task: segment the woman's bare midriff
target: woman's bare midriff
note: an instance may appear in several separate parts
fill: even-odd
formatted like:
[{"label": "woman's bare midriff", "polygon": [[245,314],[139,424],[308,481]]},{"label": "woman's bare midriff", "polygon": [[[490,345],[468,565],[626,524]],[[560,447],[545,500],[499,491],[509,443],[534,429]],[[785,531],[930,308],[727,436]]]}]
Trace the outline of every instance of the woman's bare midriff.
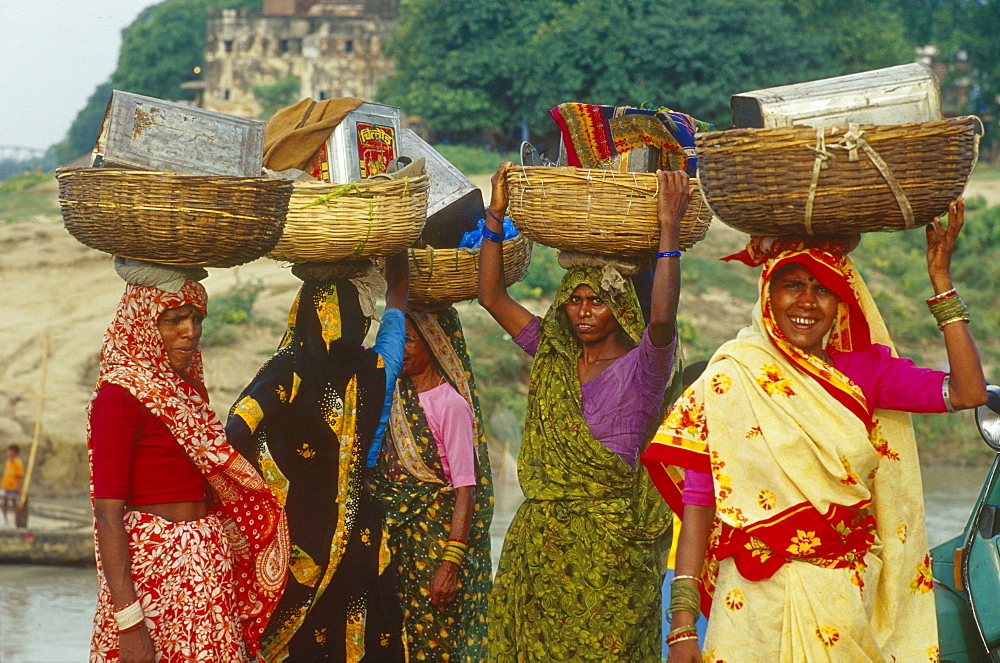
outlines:
[{"label": "woman's bare midriff", "polygon": [[138,511],[158,516],[172,522],[182,522],[198,520],[206,516],[209,511],[208,500],[164,503],[127,507],[132,511]]}]

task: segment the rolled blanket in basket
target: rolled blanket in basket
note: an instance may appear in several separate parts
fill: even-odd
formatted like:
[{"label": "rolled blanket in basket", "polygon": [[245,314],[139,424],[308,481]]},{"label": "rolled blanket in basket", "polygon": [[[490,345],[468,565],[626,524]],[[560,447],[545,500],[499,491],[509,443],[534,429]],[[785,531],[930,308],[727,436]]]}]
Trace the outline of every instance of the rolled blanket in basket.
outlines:
[{"label": "rolled blanket in basket", "polygon": [[640,146],[654,146],[660,149],[660,168],[667,170],[685,170],[691,176],[695,176],[697,169],[694,135],[697,131],[713,131],[713,125],[698,120],[688,115],[666,109],[645,109],[629,107],[598,106],[579,103],[564,103],[549,111],[561,131],[569,166],[593,168],[610,163],[616,156]]},{"label": "rolled blanket in basket", "polygon": [[278,172],[291,168],[304,169],[335,128],[342,122],[346,115],[364,103],[362,99],[349,97],[318,101],[306,98],[292,106],[277,111],[268,122],[265,129],[263,166]]}]

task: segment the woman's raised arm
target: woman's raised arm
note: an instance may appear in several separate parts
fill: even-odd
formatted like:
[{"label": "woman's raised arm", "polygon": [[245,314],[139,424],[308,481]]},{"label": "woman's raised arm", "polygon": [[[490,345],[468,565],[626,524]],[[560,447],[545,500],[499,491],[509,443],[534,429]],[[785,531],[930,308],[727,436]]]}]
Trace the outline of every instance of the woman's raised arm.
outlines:
[{"label": "woman's raised arm", "polygon": [[657,171],[658,185],[658,219],[660,227],[660,237],[652,287],[650,320],[648,332],[654,347],[665,347],[673,340],[681,279],[680,273],[679,226],[691,196],[689,178],[684,171]]},{"label": "woman's raised arm", "polygon": [[532,319],[532,314],[508,294],[504,279],[503,253],[502,240],[504,232],[501,221],[505,216],[508,202],[506,184],[507,172],[512,162],[503,162],[493,176],[491,201],[485,212],[485,226],[480,254],[480,263],[478,289],[478,301],[511,336],[516,336]]},{"label": "woman's raised arm", "polygon": [[[950,369],[949,390],[951,406],[957,410],[976,407],[986,402],[985,379],[977,349],[967,321],[960,319],[948,322],[942,326]],[[936,295],[945,305],[956,305],[958,301],[951,278],[950,267],[956,238],[964,224],[964,200],[960,198],[949,205],[947,227],[943,226],[940,220],[935,218],[926,228],[928,272]],[[943,298],[937,296],[953,293]]]}]

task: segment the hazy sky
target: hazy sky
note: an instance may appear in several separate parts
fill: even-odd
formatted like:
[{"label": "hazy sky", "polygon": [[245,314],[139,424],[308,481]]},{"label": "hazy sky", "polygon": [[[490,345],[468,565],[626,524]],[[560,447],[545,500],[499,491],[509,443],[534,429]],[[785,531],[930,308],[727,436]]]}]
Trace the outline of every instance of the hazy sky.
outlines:
[{"label": "hazy sky", "polygon": [[64,138],[74,118],[98,85],[107,81],[117,64],[122,29],[131,23],[145,7],[155,4],[160,0],[0,0],[0,146],[19,146],[43,149]]}]

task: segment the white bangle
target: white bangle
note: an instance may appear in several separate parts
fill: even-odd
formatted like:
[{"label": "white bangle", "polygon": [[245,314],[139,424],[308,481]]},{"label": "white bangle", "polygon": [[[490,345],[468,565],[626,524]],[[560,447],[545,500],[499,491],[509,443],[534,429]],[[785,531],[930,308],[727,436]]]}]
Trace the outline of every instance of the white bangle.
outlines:
[{"label": "white bangle", "polygon": [[942,395],[946,408],[949,413],[955,413],[956,411],[952,404],[950,397],[950,375],[944,377],[942,385]]},{"label": "white bangle", "polygon": [[114,617],[118,627],[119,631],[124,631],[138,624],[143,621],[144,615],[140,604],[140,600],[137,597],[134,601],[118,611],[114,612]]}]

